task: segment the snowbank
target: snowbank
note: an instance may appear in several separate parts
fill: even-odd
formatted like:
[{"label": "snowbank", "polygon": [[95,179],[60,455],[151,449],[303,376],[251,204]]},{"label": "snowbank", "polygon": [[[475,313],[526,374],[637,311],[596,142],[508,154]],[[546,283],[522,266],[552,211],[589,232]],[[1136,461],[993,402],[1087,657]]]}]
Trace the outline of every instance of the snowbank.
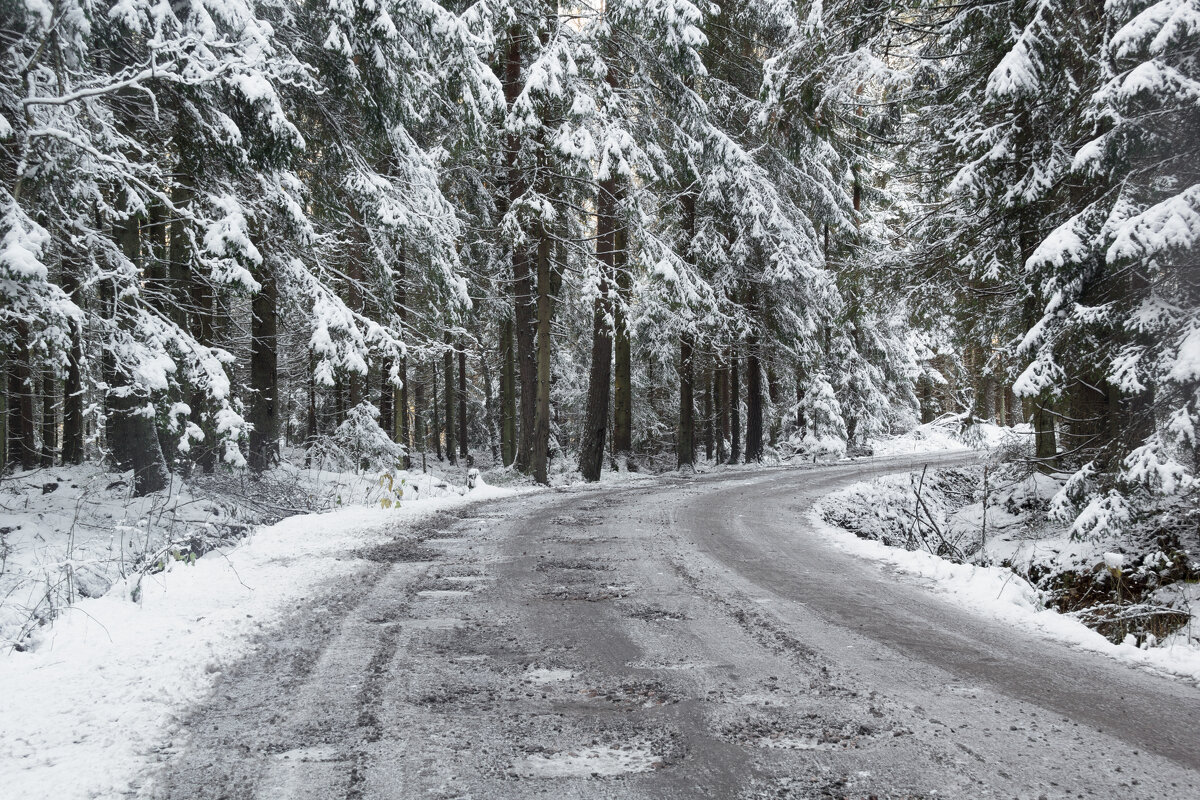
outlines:
[{"label": "snowbank", "polygon": [[1142,650],[1131,641],[1115,644],[1081,622],[1044,607],[1039,590],[1008,568],[956,563],[924,551],[890,546],[874,540],[861,538],[848,531],[826,523],[819,503],[809,512],[808,519],[815,529],[841,550],[887,565],[899,572],[916,578],[928,588],[973,612],[1014,625],[1072,646],[1106,655],[1131,664],[1200,683],[1200,650],[1190,644],[1169,642]]},{"label": "snowbank", "polygon": [[361,505],[378,507],[461,494],[466,477],[454,476],[453,482],[419,471],[347,472],[315,469],[284,463],[255,481],[243,473],[222,472],[185,481],[175,478],[168,488],[144,497],[130,497],[131,473],[113,473],[96,464],[39,469],[4,477],[0,484],[0,653],[22,643],[30,632],[79,599],[104,595],[113,584],[172,558],[193,556],[235,542],[258,525],[273,523],[286,516]]},{"label": "snowbank", "polygon": [[463,496],[443,496],[387,509],[358,507],[317,515],[294,516],[254,532],[236,546],[202,556],[193,564],[172,560],[164,572],[142,576],[134,603],[135,577],[119,582],[105,596],[80,600],[34,634],[29,651],[0,656],[0,784],[6,797],[29,799],[121,798],[155,751],[167,744],[173,726],[206,694],[221,671],[252,648],[255,635],[280,622],[288,611],[317,587],[348,576],[366,564],[351,554],[360,548],[387,541],[396,530],[438,511],[515,492],[483,485]]}]

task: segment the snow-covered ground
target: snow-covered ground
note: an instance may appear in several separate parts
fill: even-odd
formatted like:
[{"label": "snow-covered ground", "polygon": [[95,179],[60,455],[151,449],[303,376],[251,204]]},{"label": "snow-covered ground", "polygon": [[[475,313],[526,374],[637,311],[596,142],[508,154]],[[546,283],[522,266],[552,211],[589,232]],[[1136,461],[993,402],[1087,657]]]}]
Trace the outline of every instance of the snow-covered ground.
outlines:
[{"label": "snow-covered ground", "polygon": [[874,454],[879,456],[978,449],[1017,448],[1023,447],[1031,437],[1031,430],[1028,424],[1007,427],[985,422],[963,429],[963,415],[946,415],[931,422],[920,425],[905,433],[894,437],[874,439],[868,444]]},{"label": "snow-covered ground", "polygon": [[[322,472],[285,466],[264,493],[263,487],[176,487],[155,497],[130,501],[126,480],[90,466],[29,472],[0,485],[0,528],[4,533],[4,569],[0,571],[0,622],[6,642],[20,641],[24,650],[0,653],[0,791],[4,797],[64,799],[125,796],[133,780],[170,742],[175,727],[228,667],[254,648],[259,635],[280,624],[293,608],[320,588],[362,572],[369,564],[355,553],[391,539],[397,531],[439,511],[517,491],[481,484],[473,492],[430,475]],[[912,496],[908,475],[857,484],[831,496],[811,515],[814,524],[842,548],[885,563],[924,582],[972,610],[1141,665],[1200,681],[1200,650],[1181,641],[1144,649],[1128,643],[1114,644],[1077,621],[1046,609],[1039,590],[1007,568],[955,563],[934,555],[936,544],[915,552],[864,539],[825,524],[821,512],[838,503],[873,517],[882,533],[903,531],[903,521],[887,515]],[[1027,541],[1003,534],[1006,526],[1016,531],[1026,518],[989,507],[988,522],[994,534],[984,547],[970,535],[980,524],[971,504],[937,503],[932,492],[953,493],[956,485],[930,480],[930,497],[937,520],[965,552],[978,552],[986,564],[1068,553],[1082,560],[1097,557],[1096,547],[1045,538]],[[652,768],[658,756],[651,750],[596,747],[595,751],[534,755],[515,767],[522,774],[551,777],[608,769]],[[876,445],[877,455],[967,449],[958,428],[943,421]],[[983,445],[1009,446],[1014,432],[981,426],[975,434]],[[570,678],[569,670],[534,669],[527,678],[539,686]],[[654,480],[648,473],[605,472],[605,483],[627,484]],[[1009,491],[1008,499],[1020,505],[1022,492],[1047,493],[1054,488],[1034,482]],[[267,526],[256,523],[292,512],[303,503],[329,512],[291,516]],[[243,492],[259,499],[252,508],[243,504]]]},{"label": "snow-covered ground", "polygon": [[[389,540],[397,529],[437,512],[469,503],[512,494],[514,490],[481,485],[468,493],[436,493],[430,484],[424,501],[393,504],[389,508],[361,505],[327,513],[295,516],[255,531],[236,544],[215,550],[193,561],[166,558],[160,573],[131,572],[97,597],[85,597],[62,609],[53,623],[38,628],[26,642],[26,650],[0,656],[0,795],[16,798],[119,798],[157,749],[169,746],[171,729],[206,692],[220,672],[254,646],[256,635],[280,622],[290,609],[317,587],[361,571],[366,563],[354,551]],[[63,521],[43,515],[43,540]],[[24,512],[26,522],[39,516]]]},{"label": "snow-covered ground", "polygon": [[419,471],[351,472],[311,469],[285,463],[255,482],[243,474],[198,475],[191,481],[176,479],[168,489],[141,498],[130,497],[130,474],[112,473],[95,464],[40,469],[6,476],[0,481],[0,652],[23,645],[24,638],[78,600],[103,596],[113,585],[178,559],[189,560],[213,548],[231,544],[259,525],[296,514],[360,506],[383,507],[462,493],[465,479],[457,475],[448,479]]},{"label": "snow-covered ground", "polygon": [[[1061,484],[1055,479],[1035,473],[1017,481],[993,486],[987,504],[969,494],[979,474],[961,470],[945,470],[925,476],[920,508],[914,491],[922,480],[913,474],[894,475],[856,483],[824,498],[809,514],[812,524],[841,549],[881,563],[911,577],[971,611],[1014,624],[1069,644],[1200,683],[1200,629],[1194,613],[1190,622],[1161,641],[1130,635],[1115,643],[1077,618],[1051,608],[1053,596],[1021,576],[1080,570],[1118,575],[1126,560],[1113,542],[1074,539],[1062,528],[1047,522],[1042,511]],[[1151,601],[1188,612],[1200,609],[1200,589],[1195,582],[1181,581],[1160,587],[1150,595]],[[1167,555],[1151,553],[1150,563]]]}]

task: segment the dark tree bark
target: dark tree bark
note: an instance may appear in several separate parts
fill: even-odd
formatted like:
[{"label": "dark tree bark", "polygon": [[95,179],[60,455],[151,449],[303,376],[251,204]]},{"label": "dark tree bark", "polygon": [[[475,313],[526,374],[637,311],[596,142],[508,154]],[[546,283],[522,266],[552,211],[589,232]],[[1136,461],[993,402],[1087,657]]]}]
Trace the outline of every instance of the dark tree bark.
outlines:
[{"label": "dark tree bark", "polygon": [[766,369],[767,385],[767,394],[770,406],[770,419],[768,427],[770,446],[774,448],[778,443],[778,439],[781,432],[780,426],[781,420],[776,412],[780,399],[779,381],[772,362],[768,361]]},{"label": "dark tree bark", "polygon": [[932,422],[935,417],[933,387],[931,379],[927,376],[922,376],[918,382],[918,386],[920,398],[921,420],[922,424]]},{"label": "dark tree bark", "polygon": [[334,404],[334,419],[332,427],[334,430],[346,421],[348,408],[347,403],[347,395],[346,385],[340,374],[335,380],[335,384],[332,389]]},{"label": "dark tree bark", "polygon": [[579,467],[585,481],[598,481],[601,475],[608,424],[613,342],[610,319],[614,305],[609,294],[615,290],[615,276],[617,213],[617,187],[615,175],[600,182],[597,197],[597,222],[596,255],[600,265],[600,278],[599,293],[593,303],[593,328],[592,349],[585,422],[581,445]]},{"label": "dark tree bark", "polygon": [[550,338],[551,308],[550,295],[552,241],[549,232],[543,228],[539,236],[537,256],[537,359],[536,410],[534,426],[533,475],[536,482],[548,485],[550,422],[551,349]]},{"label": "dark tree bark", "polygon": [[[685,328],[680,332],[679,391],[680,400],[676,443],[677,467],[694,467],[695,459],[694,351],[695,340],[693,331],[687,329],[685,320]],[[692,244],[695,234],[696,210],[696,197],[694,185],[689,176],[681,198],[682,227],[687,239],[683,252],[684,259],[694,266],[695,256],[692,250]]]},{"label": "dark tree bark", "polygon": [[703,418],[704,422],[703,431],[705,451],[705,461],[713,460],[714,440],[714,425],[713,415],[715,403],[715,384],[713,378],[713,371],[711,367],[705,371],[703,394]]},{"label": "dark tree bark", "polygon": [[420,379],[420,371],[419,366],[416,371],[418,376],[414,389],[414,410],[414,430],[413,435],[414,445],[419,445],[422,456],[422,471],[425,472],[425,454],[428,449],[428,443],[424,391],[424,383]]},{"label": "dark tree bark", "polygon": [[431,375],[432,379],[430,383],[432,391],[432,401],[431,405],[432,415],[432,423],[431,434],[433,439],[435,452],[439,461],[443,460],[440,414],[439,410],[437,365],[435,360],[431,366]]},{"label": "dark tree bark", "polygon": [[[488,436],[488,442],[493,464],[498,462],[500,458],[496,421],[496,406],[493,391],[492,374],[489,366],[486,347],[481,347],[480,354],[480,367],[484,388],[485,425]],[[483,341],[482,335],[479,341]]]},{"label": "dark tree bark", "polygon": [[254,472],[260,474],[278,462],[279,419],[277,405],[278,353],[277,330],[278,294],[275,271],[264,261],[259,279],[261,288],[252,301],[250,370],[250,400],[249,421],[253,427],[249,435],[248,466]]},{"label": "dark tree bark", "polygon": [[[214,299],[212,289],[206,277],[195,273],[192,268],[192,254],[186,219],[177,216],[170,225],[169,267],[168,272],[180,324],[186,325],[193,337],[203,346],[210,347],[214,345]],[[189,420],[205,434],[202,441],[193,443],[190,455],[196,465],[205,473],[213,473],[217,459],[216,431],[209,399],[202,388],[195,387],[188,398],[190,410]],[[194,200],[194,177],[187,166],[181,164],[172,195],[173,204],[182,209],[188,209]],[[180,153],[189,153],[185,147]]]},{"label": "dark tree bark", "polygon": [[454,352],[451,335],[448,331],[443,333],[445,348],[443,352],[444,404],[445,437],[446,457],[451,464],[457,464],[457,457],[455,431],[455,413],[456,399],[454,371]]},{"label": "dark tree bark", "polygon": [[[411,452],[414,444],[413,438],[410,433],[410,419],[407,358],[406,354],[399,357],[398,365],[398,375],[400,386],[396,393],[397,406],[395,412],[398,421],[396,439],[406,448],[402,467],[409,470],[412,466]],[[405,330],[407,319],[407,251],[403,245],[399,248],[395,282],[395,306],[401,332]]]},{"label": "dark tree bark", "polygon": [[[530,472],[533,458],[537,374],[534,350],[535,320],[532,279],[528,251],[523,247],[515,247],[512,256],[516,361],[519,373],[520,417],[515,465],[521,472]],[[510,33],[504,64],[503,89],[509,110],[524,89],[521,71],[522,52],[520,31],[515,26]],[[527,183],[518,161],[520,138],[516,133],[509,133],[505,153],[507,165],[508,199],[510,209],[526,193]]]},{"label": "dark tree bark", "polygon": [[747,395],[746,444],[745,463],[760,462],[763,456],[763,424],[762,371],[759,356],[759,343],[756,335],[747,341],[746,371]]},{"label": "dark tree bark", "polygon": [[[82,374],[83,357],[81,324],[72,323],[70,331],[70,348],[68,354],[67,373],[63,391],[62,463],[67,464],[82,464],[84,459],[84,392]],[[83,299],[79,284],[79,261],[73,258],[64,258],[62,273],[62,287],[76,304],[82,306]]]},{"label": "dark tree bark", "polygon": [[390,438],[395,442],[394,387],[389,379],[393,361],[389,359],[384,359],[380,367],[379,408],[379,426]]},{"label": "dark tree bark", "polygon": [[[364,262],[367,258],[368,245],[365,241],[357,209],[353,209],[351,215],[353,223],[351,235],[357,246],[351,249],[346,266],[346,303],[350,310],[357,313],[363,313],[365,308],[363,290]],[[348,408],[352,410],[358,407],[368,394],[366,387],[366,375],[352,371],[347,376],[348,400]]]},{"label": "dark tree bark", "polygon": [[458,432],[459,456],[466,462],[469,454],[468,441],[468,411],[466,380],[466,356],[465,347],[461,343],[458,352],[458,388],[457,395],[458,417]]},{"label": "dark tree bark", "polygon": [[626,310],[632,295],[632,277],[624,267],[624,261],[627,250],[627,232],[623,226],[616,232],[616,251],[622,259],[616,266],[617,301],[613,307],[614,329],[614,410],[612,451],[616,454],[629,454],[632,450],[632,345]]},{"label": "dark tree bark", "polygon": [[804,414],[803,402],[805,395],[805,375],[802,367],[797,366],[795,370],[795,382],[796,400],[797,408],[795,421],[797,432],[800,436],[804,436],[807,431],[807,421]]},{"label": "dark tree bark", "polygon": [[694,467],[695,457],[694,384],[694,340],[691,332],[685,330],[680,337],[680,400],[676,449],[678,467]]},{"label": "dark tree bark", "polygon": [[[1052,399],[1048,391],[1034,398],[1030,398],[1035,441],[1035,456],[1037,467],[1041,472],[1051,472],[1057,469],[1058,451],[1055,428],[1055,419],[1052,410]],[[1018,238],[1021,254],[1021,264],[1026,264],[1036,248],[1040,238],[1036,230],[1036,223],[1028,213],[1021,218]],[[1042,306],[1041,299],[1031,294],[1024,299],[1022,312],[1024,327],[1027,331],[1036,323],[1039,310]]]},{"label": "dark tree bark", "polygon": [[10,392],[10,377],[8,367],[8,360],[0,352],[0,479],[5,474],[9,464],[10,443],[9,439],[11,431],[9,398]]},{"label": "dark tree bark", "polygon": [[57,447],[57,409],[55,401],[56,389],[56,379],[48,372],[43,375],[41,397],[42,404],[41,415],[41,442],[40,465],[44,467],[50,467],[54,466]]},{"label": "dark tree bark", "polygon": [[28,326],[23,320],[15,325],[17,345],[15,357],[10,363],[9,391],[14,414],[10,414],[10,458],[13,463],[19,463],[23,469],[30,470],[37,467],[39,459],[35,438],[34,389]]},{"label": "dark tree bark", "polygon": [[[140,497],[166,487],[169,477],[167,466],[158,438],[150,392],[134,383],[119,370],[110,353],[106,371],[109,385],[107,403],[111,420],[108,441],[114,464],[121,471],[132,469],[134,473],[133,495]],[[140,226],[138,218],[131,216],[115,224],[114,233],[124,255],[136,265],[141,265]],[[122,327],[129,324],[128,316],[119,311],[121,301],[109,291],[110,310]]]},{"label": "dark tree bark", "polygon": [[717,463],[726,463],[729,458],[728,445],[731,436],[730,391],[730,371],[727,359],[722,359],[716,370],[717,387],[716,394],[719,420],[717,427],[716,459]]},{"label": "dark tree bark", "polygon": [[501,324],[501,451],[502,464],[506,467],[512,466],[516,458],[518,425],[515,353],[513,343],[513,321],[506,315]]},{"label": "dark tree bark", "polygon": [[[165,203],[160,198],[153,198],[148,205],[149,217],[142,231],[143,279],[142,291],[148,303],[164,317],[172,320],[186,330],[186,314],[174,301],[173,286],[170,277],[170,263],[167,236],[169,219]],[[178,435],[165,420],[164,415],[158,417],[156,427],[160,446],[169,469],[179,463]],[[179,386],[170,386],[164,394],[156,398],[155,408],[168,408],[185,398]]]},{"label": "dark tree bark", "polygon": [[318,436],[317,391],[312,364],[314,359],[310,356],[310,367],[306,381],[307,396],[306,409],[306,418],[304,444],[306,449],[305,460],[305,468],[310,467],[312,463],[313,451]]},{"label": "dark tree bark", "polygon": [[740,401],[739,367],[737,349],[733,348],[731,352],[729,371],[730,376],[729,401],[731,448],[729,463],[739,463],[742,455],[741,434]]}]

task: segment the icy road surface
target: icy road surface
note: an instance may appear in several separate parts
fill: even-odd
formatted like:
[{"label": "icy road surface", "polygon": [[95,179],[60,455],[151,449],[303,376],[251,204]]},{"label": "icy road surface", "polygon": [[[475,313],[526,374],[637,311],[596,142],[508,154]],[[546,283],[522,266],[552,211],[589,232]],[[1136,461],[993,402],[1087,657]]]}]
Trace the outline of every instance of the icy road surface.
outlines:
[{"label": "icy road surface", "polygon": [[[979,617],[832,546],[808,529],[804,513],[817,498],[849,482],[922,462],[894,458],[833,467],[747,472],[626,487],[565,491],[483,504],[441,517],[369,553],[355,579],[329,586],[225,677],[145,788],[154,796],[176,798],[337,798],[607,798],[1012,797],[1200,798],[1200,690]],[[928,457],[931,463],[963,462],[962,454]]]}]

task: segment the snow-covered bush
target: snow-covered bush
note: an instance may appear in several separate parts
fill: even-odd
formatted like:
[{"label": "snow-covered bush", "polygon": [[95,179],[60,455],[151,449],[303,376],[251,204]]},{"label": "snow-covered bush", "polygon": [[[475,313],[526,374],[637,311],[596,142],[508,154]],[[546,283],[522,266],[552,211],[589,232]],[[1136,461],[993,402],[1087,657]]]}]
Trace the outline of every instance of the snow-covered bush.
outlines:
[{"label": "snow-covered bush", "polygon": [[395,469],[401,464],[405,453],[405,448],[390,437],[378,424],[380,410],[372,404],[365,402],[348,411],[345,419],[331,437],[321,439],[311,444],[312,452],[324,461],[326,467],[346,471],[374,471],[383,472]]}]

